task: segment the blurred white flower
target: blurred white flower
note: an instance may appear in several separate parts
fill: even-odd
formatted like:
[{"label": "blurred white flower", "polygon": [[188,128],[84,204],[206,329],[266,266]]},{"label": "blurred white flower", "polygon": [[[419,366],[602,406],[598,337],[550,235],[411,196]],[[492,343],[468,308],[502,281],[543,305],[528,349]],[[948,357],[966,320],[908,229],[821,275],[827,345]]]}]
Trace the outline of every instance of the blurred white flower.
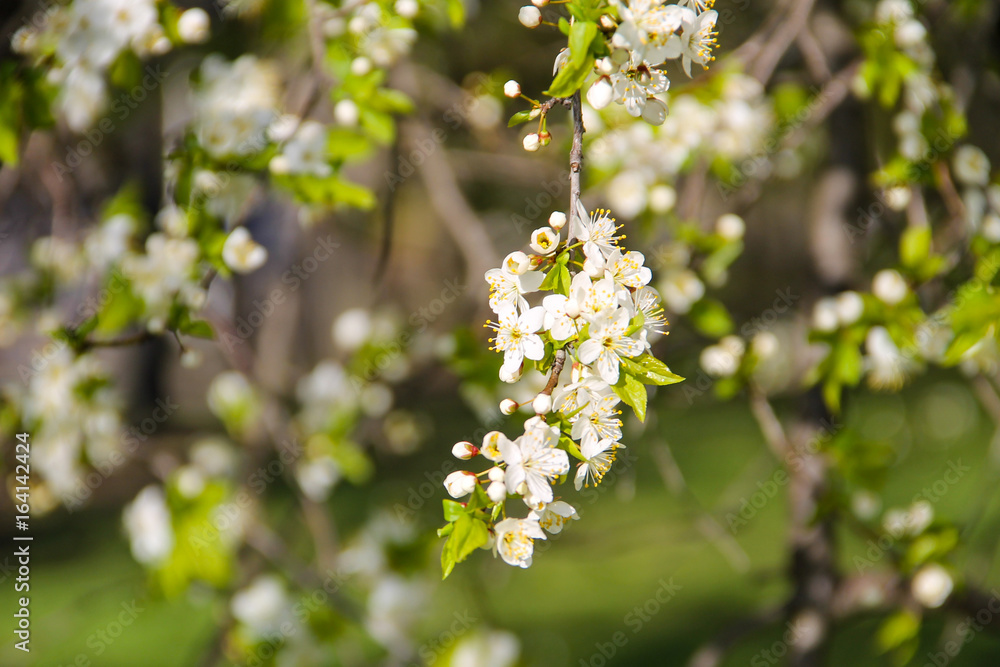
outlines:
[{"label": "blurred white flower", "polygon": [[282,623],[290,619],[290,600],[283,582],[276,575],[260,575],[246,587],[236,592],[231,599],[230,608],[232,616],[258,637],[263,637],[279,630]]},{"label": "blurred white flower", "polygon": [[929,564],[921,568],[911,581],[911,591],[914,598],[926,608],[938,608],[945,602],[954,589],[954,582],[948,571],[938,564]]},{"label": "blurred white flower", "polygon": [[123,520],[130,539],[132,553],[136,560],[145,565],[158,565],[167,559],[173,551],[174,537],[169,510],[162,489],[157,486],[150,485],[144,488],[126,508],[123,513]]},{"label": "blurred white flower", "polygon": [[177,27],[178,33],[182,40],[188,43],[202,43],[208,40],[210,36],[210,19],[207,13],[202,9],[198,7],[185,10],[179,17]]},{"label": "blurred white flower", "polygon": [[953,160],[954,173],[957,180],[961,183],[966,185],[985,186],[989,180],[991,166],[989,160],[983,151],[974,145],[963,145],[956,150]]},{"label": "blurred white flower", "polygon": [[884,303],[891,306],[899,303],[907,296],[909,289],[905,280],[899,272],[892,269],[886,269],[878,272],[873,279],[872,288],[873,294]]},{"label": "blurred white flower", "polygon": [[268,255],[267,249],[254,241],[246,227],[239,226],[229,234],[223,246],[222,253],[223,260],[230,269],[237,273],[250,273],[258,269],[266,263]]}]

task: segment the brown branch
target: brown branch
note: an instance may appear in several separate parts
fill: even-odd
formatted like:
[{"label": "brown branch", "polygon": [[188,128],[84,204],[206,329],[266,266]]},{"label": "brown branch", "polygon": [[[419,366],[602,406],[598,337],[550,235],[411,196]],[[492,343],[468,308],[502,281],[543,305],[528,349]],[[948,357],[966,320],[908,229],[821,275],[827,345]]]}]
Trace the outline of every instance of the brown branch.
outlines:
[{"label": "brown branch", "polygon": [[762,612],[753,617],[741,619],[722,631],[714,638],[700,648],[689,660],[687,667],[720,667],[723,663],[727,653],[749,636],[778,622],[785,613],[785,607],[779,606]]},{"label": "brown branch", "polygon": [[748,69],[748,73],[762,83],[766,83],[771,77],[775,69],[786,52],[799,35],[806,27],[808,19],[813,7],[815,0],[797,0],[787,13],[784,19],[776,28],[770,37],[759,50]]},{"label": "brown branch", "polygon": [[555,352],[555,357],[551,369],[551,373],[547,383],[540,393],[544,395],[551,395],[558,381],[558,378],[564,366],[566,359],[566,353],[564,348],[561,348]]},{"label": "brown branch", "polygon": [[[573,128],[573,137],[570,155],[570,219],[577,215],[581,194],[581,174],[584,160],[583,153],[583,136],[585,129],[583,124],[581,95],[579,89],[570,99],[570,104]],[[576,229],[571,225],[571,229]]]},{"label": "brown branch", "polygon": [[779,461],[783,461],[790,449],[789,442],[783,427],[765,393],[758,387],[752,384],[749,388],[750,409],[771,451]]},{"label": "brown branch", "polygon": [[735,571],[746,573],[751,565],[749,557],[739,544],[719,523],[711,513],[704,508],[687,484],[682,471],[673,456],[668,444],[666,442],[652,449],[657,467],[667,489],[677,498],[691,507],[698,515],[694,523],[696,530],[726,558]]},{"label": "brown branch", "polygon": [[[458,183],[456,175],[443,151],[433,140],[429,129],[424,123],[412,122],[404,125],[408,141],[414,150],[419,150],[425,155],[425,162],[419,171],[428,195],[442,222],[464,256],[469,276],[481,276],[487,271],[500,263],[500,259],[486,230],[486,226],[468,202]],[[426,151],[417,147],[431,144],[434,148]]]}]

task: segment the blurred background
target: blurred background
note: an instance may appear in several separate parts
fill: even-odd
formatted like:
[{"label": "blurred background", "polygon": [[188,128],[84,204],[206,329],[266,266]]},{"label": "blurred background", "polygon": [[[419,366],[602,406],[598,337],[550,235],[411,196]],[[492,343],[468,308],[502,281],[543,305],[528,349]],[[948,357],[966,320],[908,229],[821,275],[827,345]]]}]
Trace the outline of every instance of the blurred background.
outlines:
[{"label": "blurred background", "polygon": [[[799,631],[783,615],[796,584],[790,571],[789,477],[762,430],[760,395],[793,438],[815,414],[818,393],[809,374],[825,357],[814,313],[818,300],[848,290],[867,291],[874,273],[892,263],[913,206],[892,203],[896,142],[908,137],[895,107],[874,102],[890,77],[868,73],[874,92],[854,79],[876,56],[865,40],[883,2],[719,2],[717,62],[691,80],[671,63],[670,117],[662,127],[636,129],[620,107],[586,111],[584,202],[616,212],[631,249],[644,252],[671,324],[653,349],[686,382],[651,392],[647,421],[623,416],[626,449],[599,487],[568,494],[581,518],[536,547],[532,568],[520,571],[480,551],[440,582],[442,481],[459,466],[450,447],[495,429],[516,432],[527,412],[505,418],[496,407],[504,397],[527,400],[545,383],[538,372],[512,387],[496,381],[501,358],[487,349],[488,287],[482,276],[568,202],[568,124],[558,109],[548,122],[553,144],[534,154],[522,150],[523,131],[504,122],[525,104],[504,97],[504,82],[515,77],[527,95],[541,96],[564,38],[556,29],[528,31],[517,21],[518,2],[487,2],[441,3],[420,3],[413,17],[402,3],[257,2],[206,5],[212,36],[182,45],[168,22],[193,2],[156,5],[174,50],[142,58],[163,76],[121,119],[110,105],[93,118],[111,120],[110,130],[76,130],[60,110],[48,128],[20,127],[15,156],[0,167],[0,416],[7,487],[14,488],[14,433],[32,432],[31,654],[16,649],[9,633],[0,648],[2,665],[368,665],[543,666],[784,664]],[[915,362],[899,392],[844,386],[841,413],[826,413],[814,438],[837,467],[824,497],[843,514],[833,529],[835,568],[843,577],[901,571],[905,580],[929,558],[945,563],[959,593],[974,587],[999,601],[1000,463],[996,361],[967,356],[950,368]],[[385,72],[384,87],[413,101],[356,102],[365,121],[329,145],[364,141],[357,154],[333,160],[338,176],[355,185],[344,208],[250,159],[229,172],[191,147],[212,53],[229,62],[250,51],[272,68],[249,71],[247,82],[275,78],[277,107],[349,129],[352,67],[366,45],[323,23],[333,94],[314,92],[315,14],[349,22],[369,3],[413,24],[405,49],[374,68]],[[162,229],[183,178],[196,183],[199,169],[215,175],[203,209],[225,229],[242,225],[268,258],[252,273],[229,272],[208,261],[201,314],[214,340],[192,325],[163,334],[125,297],[139,281],[126,268],[123,291],[114,289],[118,258],[143,255],[144,239]],[[859,590],[861,612],[836,610],[823,665],[986,665],[1000,659],[1000,604],[972,633],[960,627],[977,609],[923,610],[911,599],[886,605],[885,588]],[[903,2],[928,33],[934,81],[945,81],[970,139],[996,164],[1000,151],[993,128],[1000,97],[997,2]],[[9,38],[52,5],[24,1],[0,8],[0,68],[8,93],[35,75]],[[15,608],[14,491],[0,497],[0,598],[5,615]],[[757,367],[722,373],[704,353],[730,335],[768,351]],[[95,272],[97,233],[122,214],[135,221],[128,240]],[[95,333],[104,344],[90,344],[79,326],[95,313],[121,324]],[[963,281],[967,274],[922,291],[924,308]],[[224,237],[201,240],[204,257],[219,253]],[[948,200],[929,193],[931,216],[947,210]],[[949,165],[957,136],[931,159]],[[718,221],[737,214],[738,232]]]}]

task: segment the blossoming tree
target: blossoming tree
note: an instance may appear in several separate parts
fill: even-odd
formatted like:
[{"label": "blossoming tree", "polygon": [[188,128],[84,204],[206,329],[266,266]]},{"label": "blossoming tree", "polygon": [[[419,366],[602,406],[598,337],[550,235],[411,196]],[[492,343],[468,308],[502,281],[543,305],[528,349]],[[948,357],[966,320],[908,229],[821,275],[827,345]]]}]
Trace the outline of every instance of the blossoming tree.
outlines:
[{"label": "blossoming tree", "polygon": [[[0,413],[4,433],[31,433],[30,475],[16,467],[14,500],[37,516],[84,507],[111,480],[133,477],[122,519],[133,556],[149,573],[151,590],[172,598],[207,585],[221,611],[203,664],[388,664],[515,665],[521,648],[511,633],[482,627],[443,651],[429,649],[417,626],[430,584],[426,555],[439,552],[443,577],[489,553],[518,569],[531,567],[537,541],[584,527],[575,497],[604,480],[626,448],[640,459],[666,432],[655,417],[683,418],[677,406],[707,393],[746,404],[782,474],[788,497],[787,595],[781,604],[720,633],[690,657],[692,666],[712,666],[759,628],[788,623],[787,663],[823,665],[837,625],[873,612],[879,617],[878,648],[905,665],[921,646],[929,620],[991,609],[985,583],[960,566],[968,554],[959,522],[979,517],[936,516],[931,498],[885,509],[879,494],[901,448],[867,440],[846,425],[871,391],[895,392],[932,365],[972,388],[995,425],[999,420],[1000,188],[987,153],[998,149],[970,111],[997,74],[976,59],[935,52],[935,28],[961,24],[971,48],[986,49],[999,12],[991,3],[884,0],[818,9],[812,0],[777,2],[764,16],[744,2],[715,7],[713,0],[535,0],[528,5],[451,0],[232,0],[195,7],[163,0],[74,0],[10,7],[0,54],[0,220],[13,223],[0,239],[19,248],[0,282],[0,341],[12,361]],[[362,283],[390,280],[395,234],[419,239],[422,201],[446,232],[472,288],[451,288],[402,323],[389,307],[346,307]],[[445,462],[432,480],[445,517],[437,532],[409,521],[430,494],[368,512],[341,544],[334,519],[348,514],[339,485],[366,486],[388,457],[407,456],[425,442]],[[798,238],[815,263],[758,318],[748,312],[730,276],[750,285],[765,280],[768,267],[739,260],[778,209],[809,229],[781,240],[781,254]],[[560,163],[560,175],[531,214],[506,194],[502,208],[519,236],[499,253],[457,159],[539,187],[536,165]],[[193,375],[181,403],[206,405],[215,421],[179,446],[157,432],[179,406],[160,396],[152,417],[130,427],[130,413],[146,407],[143,363],[169,359]],[[418,51],[461,34],[467,21],[498,21],[545,56],[543,71],[509,72],[527,63],[504,50],[486,75],[467,77],[461,53]],[[457,392],[489,427],[454,445],[430,434],[450,418],[398,405],[406,389],[432,392],[444,365],[461,378]],[[330,354],[314,353],[285,302],[332,319]],[[708,543],[730,542],[751,517],[740,506],[698,523]],[[487,333],[433,326],[446,305],[466,295]],[[381,238],[369,270],[337,250],[351,235]],[[887,545],[885,561],[860,566],[845,534]],[[349,267],[347,281],[313,278],[332,255]],[[325,226],[339,230],[304,252],[303,233]],[[424,200],[408,198],[414,173],[420,173]],[[854,204],[866,195],[877,200],[852,221]],[[673,490],[684,484],[676,465],[664,475]],[[418,271],[411,266],[397,282],[401,295]],[[445,261],[437,248],[421,266]]]}]

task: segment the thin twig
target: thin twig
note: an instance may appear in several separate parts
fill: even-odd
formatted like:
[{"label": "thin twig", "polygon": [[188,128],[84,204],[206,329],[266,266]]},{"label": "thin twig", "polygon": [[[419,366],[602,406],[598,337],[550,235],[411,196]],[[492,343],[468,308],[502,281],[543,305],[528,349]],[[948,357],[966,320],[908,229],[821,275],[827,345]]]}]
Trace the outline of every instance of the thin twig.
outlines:
[{"label": "thin twig", "polygon": [[772,452],[779,461],[783,461],[789,450],[789,443],[786,433],[771,404],[762,390],[755,386],[750,386],[749,393],[751,410],[768,445]]}]

